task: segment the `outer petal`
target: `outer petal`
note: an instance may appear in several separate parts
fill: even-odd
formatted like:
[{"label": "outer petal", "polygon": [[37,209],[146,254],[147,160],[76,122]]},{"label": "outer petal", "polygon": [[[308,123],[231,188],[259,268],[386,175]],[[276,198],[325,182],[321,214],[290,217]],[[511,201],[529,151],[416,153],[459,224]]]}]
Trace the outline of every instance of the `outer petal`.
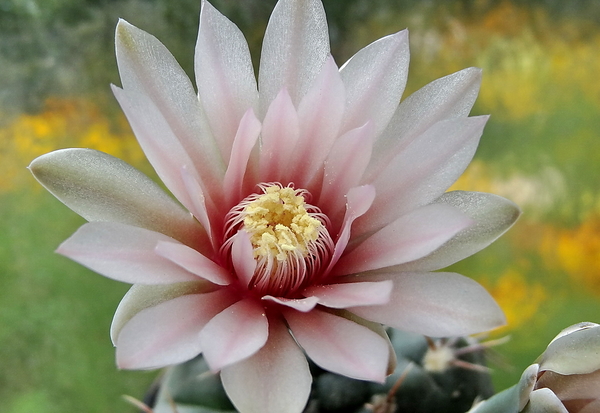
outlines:
[{"label": "outer petal", "polygon": [[217,371],[224,367],[244,359],[254,354],[266,343],[268,335],[268,323],[266,315],[262,306],[252,299],[245,299],[227,308],[212,318],[200,333],[199,337],[202,348],[203,354],[212,371]]},{"label": "outer petal", "polygon": [[569,413],[558,397],[548,388],[534,390],[530,395],[530,401],[523,411],[523,413]]},{"label": "outer petal", "polygon": [[356,221],[356,235],[378,229],[416,207],[428,204],[443,194],[446,190],[464,171],[474,155],[488,116],[475,117],[440,121],[430,128],[398,155],[373,183],[378,195],[368,214]]},{"label": "outer petal", "polygon": [[110,221],[137,226],[168,235],[186,244],[198,247],[199,241],[203,241],[203,231],[196,221],[155,183],[139,171],[123,161],[105,153],[89,149],[63,149],[43,155],[35,159],[29,167],[35,178],[58,199],[74,211],[89,221]]},{"label": "outer petal", "polygon": [[409,60],[408,30],[405,30],[380,39],[362,49],[343,65],[340,71],[347,93],[346,108],[344,122],[342,129],[344,131],[359,127],[368,121],[372,122],[377,135],[384,130],[399,104],[407,80]]},{"label": "outer petal", "polygon": [[214,135],[218,137],[217,141],[223,159],[229,159],[233,141],[241,119],[248,109],[252,108],[256,109],[258,101],[258,92],[248,45],[239,29],[231,22],[206,1],[202,1],[199,32],[195,52],[195,70],[199,96]]},{"label": "outer petal", "polygon": [[429,254],[438,248],[460,231],[473,224],[472,220],[460,211],[452,206],[439,204],[431,204],[415,210],[401,217],[368,238],[353,250],[342,257],[333,271],[335,275],[349,274],[388,267],[417,259]]},{"label": "outer petal", "polygon": [[388,280],[387,281],[371,282],[354,282],[339,284],[321,285],[309,287],[302,292],[307,297],[316,297],[321,305],[332,308],[346,308],[361,305],[380,305],[388,303],[393,286],[392,281]]},{"label": "outer petal", "polygon": [[394,286],[388,305],[357,307],[348,309],[364,318],[406,331],[434,337],[444,337],[463,336],[486,331],[505,324],[505,318],[500,308],[486,290],[476,282],[459,274],[451,273],[401,273],[397,274],[380,274],[363,278],[370,281],[375,280],[392,279]]},{"label": "outer petal", "polygon": [[414,93],[401,103],[384,132],[380,135],[374,147],[373,154],[364,182],[369,182],[382,171],[384,167],[414,139],[440,120],[467,116],[476,99],[481,81],[481,69],[475,68],[468,68],[442,78],[435,80]]},{"label": "outer petal", "polygon": [[402,264],[394,268],[400,271],[431,271],[446,267],[476,253],[489,245],[509,229],[519,217],[521,212],[517,205],[506,199],[496,195],[476,192],[453,191],[444,194],[434,202],[438,204],[447,204],[456,207],[474,221],[475,223],[457,234],[442,246],[427,256],[412,262]]},{"label": "outer petal", "polygon": [[321,69],[329,53],[329,37],[325,13],[321,1],[317,0],[282,0],[277,3],[267,26],[262,48],[259,74],[260,108],[263,115],[282,88],[287,89],[296,107]]},{"label": "outer petal", "polygon": [[302,412],[309,396],[312,378],[305,357],[289,333],[286,326],[279,320],[269,320],[269,337],[267,343],[255,354],[249,358],[224,368],[221,373],[221,378],[226,392],[238,411],[245,413],[298,413]]},{"label": "outer petal", "polygon": [[284,315],[297,341],[316,364],[330,371],[361,380],[367,380],[381,382],[385,380],[388,364],[389,355],[387,341],[382,337],[368,328],[342,317],[324,311],[314,310],[308,313],[302,313],[289,309]]},{"label": "outer petal", "polygon": [[569,401],[587,401],[587,404],[594,399],[600,399],[599,388],[600,390],[600,370],[591,373],[585,374],[563,375],[549,371],[544,371],[535,387],[540,388],[546,387],[552,389],[555,394],[564,402]]},{"label": "outer petal", "polygon": [[[126,323],[138,313],[147,308],[155,306],[163,302],[188,294],[201,294],[215,291],[215,285],[200,279],[195,282],[187,282],[162,285],[145,285],[137,284],[133,285],[123,298],[120,303],[114,315],[111,327],[111,341],[116,345],[118,335]],[[229,296],[229,303],[233,303],[231,294],[222,293],[225,301]]]},{"label": "outer petal", "polygon": [[145,309],[136,314],[121,330],[117,338],[117,363],[120,368],[131,369],[154,368],[182,362],[190,359],[199,354],[201,350],[198,334],[205,324],[229,302],[224,299],[222,290],[211,293],[184,295]]},{"label": "outer petal", "polygon": [[[77,232],[59,246],[57,252],[107,277],[128,283],[157,284],[191,281],[197,281],[198,277],[175,263],[155,253],[155,248],[158,242],[177,242],[171,238],[156,232],[123,224],[108,222],[95,222],[86,224],[79,228]],[[187,248],[183,244],[177,244]]]},{"label": "outer petal", "polygon": [[560,374],[577,374],[590,373],[600,369],[600,359],[597,354],[600,354],[600,325],[589,328],[583,328],[560,337],[553,340],[540,358],[540,370],[550,370]]},{"label": "outer petal", "polygon": [[218,204],[221,189],[220,184],[225,168],[225,164],[211,132],[203,111],[188,77],[165,47],[154,37],[121,20],[117,26],[116,37],[117,62],[123,86],[123,90],[113,86],[113,91],[124,111],[141,146],[160,177],[167,186],[185,206],[191,203],[181,179],[180,170],[184,165],[188,166],[202,185],[205,195]]}]

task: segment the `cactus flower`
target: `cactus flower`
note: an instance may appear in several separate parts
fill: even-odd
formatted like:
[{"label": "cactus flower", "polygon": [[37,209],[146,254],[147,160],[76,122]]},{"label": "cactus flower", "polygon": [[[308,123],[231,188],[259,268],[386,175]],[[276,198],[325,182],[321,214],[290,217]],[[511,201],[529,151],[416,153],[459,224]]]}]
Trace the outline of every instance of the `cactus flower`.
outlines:
[{"label": "cactus flower", "polygon": [[520,212],[513,203],[495,195],[463,191],[445,192],[471,161],[488,116],[468,117],[480,86],[480,69],[470,68],[432,82],[400,103],[409,69],[408,31],[394,33],[365,47],[339,69],[331,55],[325,13],[320,0],[281,0],[275,7],[264,36],[258,79],[254,73],[247,44],[239,29],[207,2],[203,0],[195,56],[196,90],[172,55],[156,38],[122,20],[116,28],[116,52],[122,87],[112,89],[151,165],[177,202],[141,172],[108,154],[86,149],[64,149],[34,159],[30,168],[36,179],[60,200],[89,221],[59,247],[58,252],[109,278],[133,284],[116,311],[110,331],[120,369],[150,369],[184,362],[202,353],[211,370],[219,373],[228,396],[240,412],[301,412],[312,387],[306,356],[326,370],[357,379],[383,382],[396,361],[383,325],[431,336],[460,336],[488,330],[504,323],[504,316],[490,295],[475,281],[456,273],[435,272],[488,246],[513,224]]}]

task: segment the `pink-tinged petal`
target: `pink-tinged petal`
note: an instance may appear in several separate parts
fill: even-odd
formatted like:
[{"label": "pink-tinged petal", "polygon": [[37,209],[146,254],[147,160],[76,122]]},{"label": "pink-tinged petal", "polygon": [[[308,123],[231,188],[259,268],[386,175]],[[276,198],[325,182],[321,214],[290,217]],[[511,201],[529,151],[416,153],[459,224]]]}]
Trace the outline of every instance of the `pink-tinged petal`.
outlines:
[{"label": "pink-tinged petal", "polygon": [[487,291],[479,284],[473,280],[456,273],[400,273],[394,274],[387,273],[363,277],[364,280],[372,281],[390,279],[395,283],[388,305],[355,307],[348,310],[364,318],[403,330],[433,337],[446,337],[463,336],[490,330],[506,323],[505,318],[500,308]]},{"label": "pink-tinged petal", "polygon": [[167,241],[175,243],[176,241],[168,236],[141,228],[112,222],[91,222],[82,226],[68,239],[59,246],[57,252],[109,278],[128,283],[155,284],[162,284],[189,281],[197,281],[198,277],[175,263],[155,253],[154,249],[159,241]]},{"label": "pink-tinged petal", "polygon": [[223,159],[229,159],[232,146],[240,121],[249,108],[256,108],[258,101],[258,92],[250,54],[247,43],[242,33],[236,26],[220,13],[208,1],[202,1],[199,32],[195,52],[195,71],[199,97],[207,116],[208,121],[215,136]]},{"label": "pink-tinged petal", "polygon": [[[600,370],[587,374],[582,374],[564,375],[556,373],[552,371],[544,371],[538,379],[536,384],[536,388],[548,387],[562,400],[573,400],[600,399],[599,391],[600,387]],[[593,358],[591,361],[594,362]]]},{"label": "pink-tinged petal", "polygon": [[261,124],[256,117],[252,109],[249,109],[244,115],[239,124],[239,128],[236,134],[231,151],[231,155],[226,173],[224,179],[223,184],[226,189],[226,198],[231,206],[242,199],[242,184],[252,149],[257,140],[261,130]]},{"label": "pink-tinged petal", "polygon": [[300,137],[294,150],[294,163],[289,167],[293,174],[287,177],[298,185],[304,186],[319,171],[335,140],[339,135],[339,130],[345,108],[345,95],[344,86],[340,76],[338,68],[333,59],[330,55],[323,66],[321,72],[300,103],[298,109],[300,132]]},{"label": "pink-tinged petal", "polygon": [[475,68],[468,68],[442,78],[435,80],[414,93],[401,103],[385,130],[378,138],[375,143],[370,164],[367,170],[364,182],[371,182],[393,158],[417,137],[437,122],[441,120],[467,116],[476,99],[481,81],[481,69]]},{"label": "pink-tinged petal", "polygon": [[105,153],[90,149],[63,149],[40,156],[33,161],[29,168],[36,179],[63,203],[88,221],[110,221],[137,226],[168,235],[191,246],[198,247],[206,237],[202,229],[189,213],[170,197],[153,181],[138,170],[121,160]]},{"label": "pink-tinged petal", "polygon": [[201,331],[199,337],[203,354],[212,371],[217,371],[226,366],[233,364],[253,355],[263,347],[267,340],[269,324],[263,307],[254,299],[244,299],[227,308],[212,318]]},{"label": "pink-tinged petal", "polygon": [[321,305],[332,308],[345,308],[357,306],[372,305],[380,305],[388,303],[393,286],[392,280],[372,282],[352,282],[340,284],[320,285],[309,287],[303,291],[303,295],[310,297],[316,297]]},{"label": "pink-tinged petal", "polygon": [[322,3],[318,0],[305,0],[300,2],[292,0],[281,0],[276,4],[268,24],[265,34],[262,48],[258,82],[260,95],[260,106],[262,114],[266,113],[267,108],[283,88],[287,89],[296,108],[308,90],[321,69],[329,53],[329,36],[326,18]]},{"label": "pink-tinged petal", "polygon": [[287,327],[279,320],[269,320],[269,338],[264,347],[251,357],[229,366],[222,368],[221,379],[228,396],[238,411],[245,413],[299,413],[303,411],[310,393],[312,379],[306,358],[289,333]]},{"label": "pink-tinged petal", "polygon": [[233,240],[231,251],[231,258],[237,276],[243,286],[248,286],[252,279],[257,263],[254,257],[253,247],[249,235],[246,231],[238,231]]},{"label": "pink-tinged petal", "polygon": [[259,162],[259,174],[261,182],[270,182],[280,180],[284,172],[289,169],[289,164],[293,155],[293,151],[299,136],[299,124],[298,115],[289,95],[286,89],[282,89],[270,105],[264,119],[261,136],[261,144]]},{"label": "pink-tinged petal", "polygon": [[308,297],[300,299],[291,299],[283,297],[276,297],[267,295],[260,298],[263,300],[273,302],[296,310],[302,312],[307,312],[312,310],[317,304],[319,300],[315,297]]},{"label": "pink-tinged petal", "polygon": [[337,139],[325,162],[323,184],[318,204],[322,205],[322,209],[329,215],[335,216],[345,203],[344,195],[352,188],[357,186],[368,163],[370,158],[374,134],[372,123],[368,123],[359,128],[351,130]]},{"label": "pink-tinged petal", "polygon": [[356,221],[354,237],[381,228],[406,213],[420,206],[429,204],[444,193],[464,171],[474,155],[488,116],[446,120],[438,122],[416,139],[403,151],[399,154],[373,183],[378,195],[368,214]]},{"label": "pink-tinged petal", "polygon": [[528,413],[569,413],[569,412],[558,397],[548,388],[534,390],[530,395],[528,404],[525,411]]},{"label": "pink-tinged petal", "polygon": [[116,48],[117,60],[123,88],[113,87],[113,91],[127,117],[140,144],[161,179],[179,200],[187,207],[191,202],[181,181],[180,169],[186,164],[193,170],[193,174],[202,185],[205,195],[218,204],[220,200],[221,182],[226,167],[190,80],[167,49],[154,37],[120,19],[116,32]]},{"label": "pink-tinged petal", "polygon": [[201,351],[199,336],[200,331],[213,316],[221,311],[228,301],[223,299],[225,294],[222,290],[211,293],[184,295],[142,310],[127,322],[118,335],[116,342],[116,355],[119,368],[128,369],[146,369],[157,368],[186,361],[198,355]]},{"label": "pink-tinged petal", "polygon": [[363,186],[352,188],[346,196],[347,202],[347,208],[340,232],[337,238],[332,257],[325,273],[328,275],[337,263],[348,244],[351,233],[351,227],[354,220],[366,213],[372,204],[375,198],[375,190],[373,186],[369,185],[363,185]]},{"label": "pink-tinged petal", "polygon": [[[190,171],[188,167],[185,166],[181,168],[181,176],[184,187],[189,196],[191,202],[188,206],[189,210],[202,226],[205,231],[212,248],[213,252],[218,250],[217,241],[219,238],[220,234],[215,232],[220,226],[211,224],[206,202],[202,188],[200,184]],[[203,249],[203,253],[209,253]],[[219,222],[216,219],[214,222]]]},{"label": "pink-tinged petal", "polygon": [[359,246],[341,258],[333,271],[335,275],[351,274],[388,267],[422,258],[434,251],[462,230],[475,223],[469,217],[453,206],[441,204],[430,204],[415,210],[399,218],[362,242]]},{"label": "pink-tinged petal", "polygon": [[346,318],[335,315],[324,311],[316,310],[306,313],[290,310],[283,313],[295,338],[311,359],[318,365],[327,370],[356,379],[383,382],[386,376],[389,356],[388,347],[386,340],[370,329]]},{"label": "pink-tinged petal", "polygon": [[160,256],[166,258],[189,272],[215,284],[220,285],[228,285],[231,280],[231,275],[226,269],[220,266],[197,251],[185,245],[167,241],[158,241],[155,248],[155,252]]},{"label": "pink-tinged petal", "polygon": [[[154,285],[150,285],[134,284],[125,295],[121,301],[116,311],[112,321],[110,334],[113,344],[116,345],[118,335],[127,322],[142,310],[176,298],[182,296],[190,294],[198,294],[211,293],[217,290],[217,286],[199,278],[198,281],[168,284]],[[227,301],[226,306],[233,303],[235,297],[230,293],[222,289],[220,295],[223,300]]]},{"label": "pink-tinged petal", "polygon": [[521,212],[517,205],[511,201],[496,195],[476,192],[458,191],[454,191],[443,194],[435,203],[451,205],[460,210],[476,223],[461,231],[432,253],[420,259],[400,265],[394,268],[400,271],[429,271],[441,269],[472,255],[486,247],[507,231],[517,220]]},{"label": "pink-tinged petal", "polygon": [[384,37],[363,48],[341,67],[340,73],[346,88],[346,108],[342,130],[346,131],[359,127],[368,121],[372,122],[377,135],[384,130],[399,105],[408,75],[409,57],[408,31],[404,30],[395,34]]}]

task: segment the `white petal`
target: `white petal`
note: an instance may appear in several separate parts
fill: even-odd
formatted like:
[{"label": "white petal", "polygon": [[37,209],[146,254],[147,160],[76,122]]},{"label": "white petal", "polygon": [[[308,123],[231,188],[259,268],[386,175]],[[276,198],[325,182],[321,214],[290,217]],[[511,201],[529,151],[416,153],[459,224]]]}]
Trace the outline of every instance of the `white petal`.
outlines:
[{"label": "white petal", "polygon": [[346,89],[346,110],[342,130],[346,131],[359,127],[368,121],[373,123],[377,135],[384,130],[398,106],[407,80],[409,60],[408,30],[405,30],[380,39],[367,46],[354,55],[340,70]]},{"label": "white petal", "polygon": [[351,274],[388,267],[418,259],[427,255],[438,248],[460,231],[473,224],[472,220],[456,208],[448,205],[436,204],[430,204],[404,215],[366,239],[357,247],[343,256],[334,269],[334,275]]},{"label": "white petal", "polygon": [[540,370],[550,370],[560,374],[577,374],[590,373],[600,369],[600,335],[600,326],[596,326],[592,328],[583,328],[565,335],[552,341],[540,358]]},{"label": "white petal", "polygon": [[421,134],[435,123],[441,120],[467,116],[476,99],[481,81],[481,69],[475,68],[468,68],[445,77],[435,80],[414,93],[401,103],[386,129],[379,137],[375,144],[372,159],[365,177],[365,182],[369,182],[404,148],[415,138]]},{"label": "white petal", "polygon": [[261,114],[265,114],[269,105],[283,88],[287,89],[296,108],[320,71],[329,53],[329,37],[325,13],[321,1],[317,0],[280,0],[276,5],[268,24],[263,43],[259,73],[259,85]]},{"label": "white petal", "polygon": [[238,126],[244,114],[250,108],[256,109],[258,101],[258,95],[256,82],[250,54],[247,43],[242,33],[236,26],[220,13],[208,1],[202,1],[199,32],[195,52],[195,71],[199,97],[204,108],[209,122],[224,159],[229,159],[231,150]]},{"label": "white petal", "polygon": [[311,359],[318,365],[327,370],[356,379],[375,381],[383,383],[385,379],[388,365],[389,354],[387,341],[382,337],[368,328],[346,318],[316,309],[307,313],[301,313],[293,310],[285,311],[284,315],[295,338]]},{"label": "white petal", "polygon": [[378,305],[387,304],[389,300],[393,285],[392,281],[369,282],[350,282],[341,284],[319,285],[309,287],[302,292],[307,297],[317,297],[318,303],[326,307],[333,308],[345,308],[360,305]]},{"label": "white petal", "polygon": [[[155,306],[163,302],[188,294],[201,294],[215,291],[215,285],[200,279],[195,282],[187,282],[162,285],[146,285],[136,284],[131,287],[121,301],[114,315],[110,333],[112,342],[116,345],[117,338],[121,330],[124,326],[131,318],[144,309]],[[224,300],[231,295],[226,292],[222,292]],[[233,302],[229,301],[230,305]]]},{"label": "white petal", "polygon": [[144,309],[131,318],[124,326],[119,333],[116,341],[117,351],[117,363],[120,368],[129,369],[136,369],[157,368],[186,361],[198,355],[201,351],[199,333],[206,323],[227,304],[220,290],[212,293],[202,294],[188,294],[161,303],[155,306]]},{"label": "white petal", "polygon": [[58,199],[74,211],[89,221],[110,221],[137,226],[168,235],[189,245],[200,248],[202,242],[206,237],[198,223],[185,210],[150,179],[139,171],[123,161],[105,153],[89,149],[63,149],[43,155],[35,159],[29,167],[35,178]]},{"label": "white petal", "polygon": [[373,183],[378,195],[368,213],[356,222],[354,236],[378,229],[418,206],[429,204],[444,193],[464,171],[474,155],[488,116],[475,117],[446,120],[438,122],[421,135],[396,157]]},{"label": "white petal", "polygon": [[460,210],[476,223],[457,234],[451,239],[432,253],[420,259],[394,267],[395,270],[406,271],[430,271],[444,268],[476,253],[489,245],[503,234],[515,223],[521,212],[517,205],[506,199],[496,195],[476,192],[454,191],[443,194],[435,203],[452,205]]},{"label": "white petal", "polygon": [[221,189],[220,185],[225,169],[225,165],[190,80],[166,48],[154,37],[120,19],[116,32],[116,45],[117,61],[123,89],[113,87],[113,92],[121,105],[141,146],[160,177],[167,186],[184,205],[189,205],[190,201],[181,180],[180,169],[187,165],[201,184],[207,197],[218,203]]},{"label": "white petal", "polygon": [[268,321],[263,307],[252,298],[248,298],[238,302],[227,308],[212,318],[200,333],[199,337],[202,348],[203,354],[212,371],[217,371],[224,367],[240,361],[256,353],[266,343],[268,335]]},{"label": "white petal", "polygon": [[548,388],[534,390],[530,395],[530,401],[523,411],[525,413],[569,413],[558,397]]},{"label": "white petal", "polygon": [[390,279],[395,283],[388,305],[353,307],[350,311],[364,318],[403,330],[434,337],[446,337],[463,336],[490,330],[505,323],[505,318],[500,308],[486,290],[476,282],[459,274],[451,273],[405,273],[391,274],[387,273],[361,278],[369,281]]},{"label": "white petal", "polygon": [[68,239],[59,246],[57,252],[105,276],[122,282],[146,284],[163,284],[188,281],[197,281],[198,277],[175,263],[155,253],[155,248],[158,242],[163,241],[177,243],[174,239],[162,234],[137,227],[111,222],[92,222],[82,226]]},{"label": "white petal", "polygon": [[155,250],[156,254],[167,259],[193,274],[218,285],[228,285],[231,280],[231,275],[227,270],[197,251],[183,244],[179,244],[169,241],[163,240],[159,240],[156,244]]},{"label": "white petal", "polygon": [[269,337],[267,343],[254,355],[233,365],[225,367],[221,373],[222,382],[227,394],[238,411],[242,413],[299,413],[303,411],[309,396],[312,379],[305,356],[290,335],[286,326],[280,320],[269,320]]}]

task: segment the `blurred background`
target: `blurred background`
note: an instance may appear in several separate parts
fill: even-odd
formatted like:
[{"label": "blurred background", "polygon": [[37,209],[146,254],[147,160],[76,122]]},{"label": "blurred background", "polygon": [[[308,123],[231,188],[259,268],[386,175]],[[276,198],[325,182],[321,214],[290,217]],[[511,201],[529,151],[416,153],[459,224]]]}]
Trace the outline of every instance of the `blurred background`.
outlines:
[{"label": "blurred background", "polygon": [[[525,213],[513,229],[491,247],[451,268],[480,281],[496,298],[507,314],[509,326],[490,334],[490,339],[510,335],[510,341],[490,352],[494,378],[498,391],[512,384],[561,329],[579,321],[600,321],[600,2],[592,0],[473,0],[325,0],[335,58],[339,65],[360,48],[382,36],[409,27],[411,43],[411,67],[406,95],[432,80],[471,65],[484,68],[483,86],[472,114],[492,114],[474,161],[454,188],[498,193],[518,203]],[[200,0],[0,0],[0,410],[7,413],[102,412],[133,412],[121,398],[122,393],[140,397],[158,373],[117,371],[108,333],[112,315],[127,286],[104,278],[52,252],[83,221],[39,186],[25,169],[32,159],[51,150],[67,147],[91,147],[118,156],[154,176],[108,88],[111,82],[120,84],[114,57],[114,28],[119,16],[162,39],[191,76]],[[258,62],[260,43],[274,0],[213,0],[214,5],[241,27]]]}]

